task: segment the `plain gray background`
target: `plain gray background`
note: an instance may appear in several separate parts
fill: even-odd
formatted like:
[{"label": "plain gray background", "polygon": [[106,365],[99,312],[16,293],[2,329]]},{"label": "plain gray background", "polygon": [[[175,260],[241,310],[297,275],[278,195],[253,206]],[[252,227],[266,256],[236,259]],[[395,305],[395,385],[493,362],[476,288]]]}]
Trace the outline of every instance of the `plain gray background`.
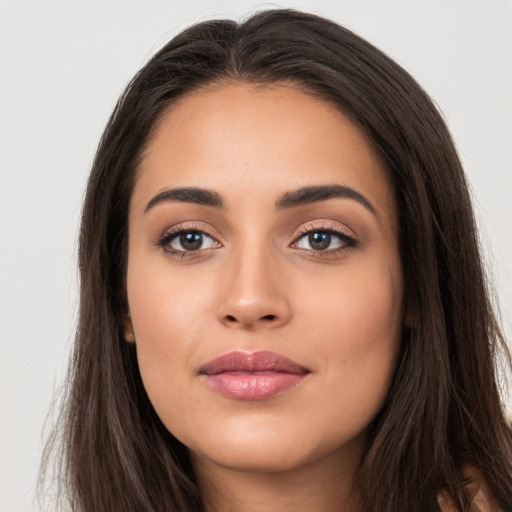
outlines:
[{"label": "plain gray background", "polygon": [[42,446],[42,427],[54,393],[63,377],[74,330],[77,297],[76,234],[85,182],[101,132],[120,92],[134,73],[170,37],[194,22],[214,17],[239,18],[260,8],[289,7],[311,11],[331,18],[367,38],[404,66],[428,91],[440,107],[452,131],[472,185],[488,267],[493,274],[509,339],[511,334],[512,286],[512,1],[508,0],[303,0],[268,3],[227,0],[150,1],[144,0],[0,0],[0,403],[0,512],[26,512],[38,510],[34,497],[34,484]]}]

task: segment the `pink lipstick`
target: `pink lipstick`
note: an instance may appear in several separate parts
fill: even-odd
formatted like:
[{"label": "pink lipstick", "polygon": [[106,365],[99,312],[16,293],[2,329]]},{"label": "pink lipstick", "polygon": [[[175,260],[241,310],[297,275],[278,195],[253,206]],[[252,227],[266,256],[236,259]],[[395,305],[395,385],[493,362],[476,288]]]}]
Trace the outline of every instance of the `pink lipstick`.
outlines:
[{"label": "pink lipstick", "polygon": [[199,373],[213,390],[227,397],[242,400],[263,400],[271,397],[285,390],[298,385],[310,373],[308,369],[289,359],[276,353],[268,351],[262,351],[251,353],[239,351],[233,351],[216,358],[201,367]]}]

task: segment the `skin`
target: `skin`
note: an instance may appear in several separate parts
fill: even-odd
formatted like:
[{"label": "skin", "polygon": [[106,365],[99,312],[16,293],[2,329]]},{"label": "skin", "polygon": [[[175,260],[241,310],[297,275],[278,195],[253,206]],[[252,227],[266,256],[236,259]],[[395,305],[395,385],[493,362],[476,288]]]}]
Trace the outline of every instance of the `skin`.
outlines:
[{"label": "skin", "polygon": [[[141,375],[150,400],[165,426],[189,448],[208,511],[356,510],[349,497],[355,471],[363,453],[367,427],[382,406],[392,381],[403,324],[402,275],[398,251],[397,214],[393,191],[383,165],[365,135],[333,106],[285,84],[262,87],[244,83],[230,83],[197,91],[173,105],[160,122],[143,155],[130,205],[127,286],[129,313],[126,320],[126,341],[136,344]],[[203,364],[232,350],[277,352],[307,368],[310,373],[299,384],[265,400],[235,400],[212,390],[198,372]],[[375,212],[351,198],[331,198],[309,204],[275,210],[275,202],[285,193],[304,187],[336,184],[349,187],[365,197]],[[226,205],[220,208],[179,201],[163,201],[146,210],[149,201],[164,190],[178,187],[200,187],[218,192]],[[201,250],[169,253],[183,247],[168,232],[178,229],[207,232]],[[357,241],[352,247],[335,234],[327,250],[312,250],[306,231],[324,232],[335,229]]]},{"label": "skin", "polygon": [[[472,504],[481,512],[503,512],[494,499],[486,481],[480,471],[473,466],[469,465],[465,465],[462,469],[463,476],[466,481],[466,488],[468,495],[472,497]],[[438,501],[442,512],[458,512],[459,509],[449,494],[445,491],[441,491],[438,496]]]}]

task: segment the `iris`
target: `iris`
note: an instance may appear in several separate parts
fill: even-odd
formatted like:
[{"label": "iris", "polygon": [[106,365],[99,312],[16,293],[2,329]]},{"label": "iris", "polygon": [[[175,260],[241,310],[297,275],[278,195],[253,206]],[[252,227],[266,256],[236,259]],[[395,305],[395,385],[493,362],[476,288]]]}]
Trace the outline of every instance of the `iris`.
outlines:
[{"label": "iris", "polygon": [[203,242],[203,234],[198,232],[188,232],[180,234],[179,239],[181,245],[183,249],[192,251],[198,249],[202,246]]},{"label": "iris", "polygon": [[331,236],[329,233],[321,232],[313,232],[308,235],[309,243],[312,249],[317,250],[324,250],[328,248],[331,242]]}]

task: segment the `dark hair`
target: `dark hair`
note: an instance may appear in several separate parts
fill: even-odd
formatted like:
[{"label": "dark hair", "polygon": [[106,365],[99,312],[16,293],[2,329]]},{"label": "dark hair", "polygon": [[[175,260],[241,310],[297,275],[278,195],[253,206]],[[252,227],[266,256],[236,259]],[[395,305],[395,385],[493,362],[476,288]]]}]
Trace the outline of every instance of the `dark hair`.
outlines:
[{"label": "dark hair", "polygon": [[63,482],[74,511],[200,511],[203,507],[186,448],[169,433],[155,413],[142,384],[134,346],[125,341],[122,320],[127,311],[125,283],[127,254],[128,206],[141,154],[162,114],[179,98],[205,85],[236,81],[264,84],[287,82],[336,106],[365,132],[382,158],[393,182],[399,214],[399,243],[405,283],[404,302],[414,325],[404,331],[394,382],[384,406],[370,426],[367,450],[358,470],[356,488],[363,510],[385,512],[438,510],[436,495],[441,490],[447,491],[461,510],[470,510],[470,499],[461,470],[466,464],[480,470],[497,502],[504,508],[512,507],[512,433],[500,400],[497,375],[498,355],[508,364],[510,360],[494,314],[484,276],[472,208],[465,177],[449,133],[434,104],[408,73],[376,48],[343,27],[317,16],[289,10],[272,10],[255,14],[242,23],[226,20],[205,21],[187,29],[162,48],[131,81],[114,110],[99,145],[87,188],[80,232],[79,261],[81,284],[79,320],[70,369],[68,396],[51,447],[60,432],[63,449]]}]

